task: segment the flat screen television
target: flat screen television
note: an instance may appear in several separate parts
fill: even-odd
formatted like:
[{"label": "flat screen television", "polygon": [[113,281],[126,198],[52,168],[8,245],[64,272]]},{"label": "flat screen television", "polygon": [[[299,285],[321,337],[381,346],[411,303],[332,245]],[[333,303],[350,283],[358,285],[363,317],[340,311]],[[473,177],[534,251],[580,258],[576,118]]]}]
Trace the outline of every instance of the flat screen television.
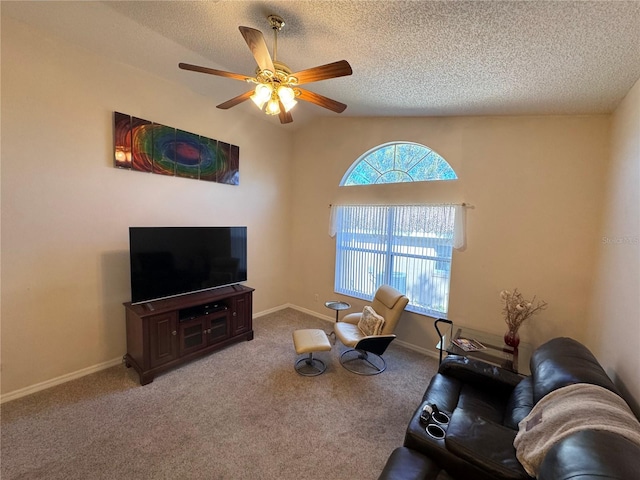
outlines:
[{"label": "flat screen television", "polygon": [[129,227],[130,249],[131,287],[132,304],[137,304],[236,284],[247,280],[247,227]]}]

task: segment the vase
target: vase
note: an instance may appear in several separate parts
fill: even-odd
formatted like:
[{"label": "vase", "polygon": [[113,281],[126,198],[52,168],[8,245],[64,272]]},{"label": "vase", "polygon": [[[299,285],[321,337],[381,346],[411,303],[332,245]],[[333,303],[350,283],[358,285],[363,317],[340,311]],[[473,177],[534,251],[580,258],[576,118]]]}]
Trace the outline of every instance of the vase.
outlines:
[{"label": "vase", "polygon": [[505,334],[503,338],[504,338],[504,342],[506,345],[511,347],[515,349],[517,348],[520,342],[520,338],[518,334],[517,330],[508,330]]}]

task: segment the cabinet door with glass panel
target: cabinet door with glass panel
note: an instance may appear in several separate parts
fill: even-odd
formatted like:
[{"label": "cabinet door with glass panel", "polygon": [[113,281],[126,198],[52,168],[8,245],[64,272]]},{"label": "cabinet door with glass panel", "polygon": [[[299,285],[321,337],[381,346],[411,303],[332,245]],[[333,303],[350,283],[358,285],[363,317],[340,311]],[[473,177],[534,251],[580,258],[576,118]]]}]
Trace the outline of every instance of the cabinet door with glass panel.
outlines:
[{"label": "cabinet door with glass panel", "polygon": [[215,344],[228,338],[229,330],[229,319],[228,310],[224,311],[202,316],[188,321],[179,323],[178,331],[179,343],[179,355],[182,356],[199,350],[209,345]]}]

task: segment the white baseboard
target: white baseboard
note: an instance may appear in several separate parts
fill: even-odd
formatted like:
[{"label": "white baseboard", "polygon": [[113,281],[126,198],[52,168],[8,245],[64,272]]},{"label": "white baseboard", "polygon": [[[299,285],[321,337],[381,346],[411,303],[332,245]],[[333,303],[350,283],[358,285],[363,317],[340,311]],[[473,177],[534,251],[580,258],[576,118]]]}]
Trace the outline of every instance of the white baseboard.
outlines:
[{"label": "white baseboard", "polygon": [[[8,393],[0,396],[0,404],[13,400],[53,387],[114,366],[122,363],[122,356],[114,359],[64,375],[27,387],[17,390]],[[317,312],[289,303],[253,314],[253,318],[258,318],[284,309],[289,308],[299,311],[330,323],[335,323],[335,317],[321,314]],[[438,358],[437,352],[430,351],[406,342],[396,339],[396,342],[404,347],[431,357]]]},{"label": "white baseboard", "polygon": [[[264,312],[254,315],[254,318],[288,308],[292,308],[293,309],[326,321],[333,324],[335,321],[335,317],[321,314],[317,312],[292,304],[286,304]],[[433,358],[439,358],[438,352],[426,349],[398,339],[394,342],[406,348],[411,350]]]},{"label": "white baseboard", "polygon": [[326,321],[331,323],[335,323],[335,318],[330,316],[319,314],[319,313],[293,304],[287,303],[270,309],[262,311],[253,315],[252,318],[257,318],[289,308],[293,309]]},{"label": "white baseboard", "polygon": [[330,323],[335,323],[335,318],[334,316],[324,315],[314,311],[301,307],[291,304],[287,304],[288,307],[301,312],[315,317],[319,319],[324,320]]},{"label": "white baseboard", "polygon": [[105,369],[115,366],[122,363],[122,356],[114,359],[64,375],[17,390],[8,393],[0,396],[0,404],[26,396],[36,392],[50,388],[57,385],[62,384]]},{"label": "white baseboard", "polygon": [[287,304],[276,307],[256,313],[253,313],[252,318],[254,319],[259,318],[278,311],[288,308]]},{"label": "white baseboard", "polygon": [[433,358],[438,359],[439,357],[439,352],[429,350],[398,339],[396,337],[395,343],[396,343],[408,349],[422,354]]}]

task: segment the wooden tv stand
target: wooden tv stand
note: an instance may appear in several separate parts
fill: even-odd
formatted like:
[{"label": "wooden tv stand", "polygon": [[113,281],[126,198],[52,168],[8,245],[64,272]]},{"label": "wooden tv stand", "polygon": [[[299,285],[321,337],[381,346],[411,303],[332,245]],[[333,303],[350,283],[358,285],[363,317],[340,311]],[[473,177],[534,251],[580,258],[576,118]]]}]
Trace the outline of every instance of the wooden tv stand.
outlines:
[{"label": "wooden tv stand", "polygon": [[241,285],[236,285],[152,302],[133,305],[129,302],[125,303],[126,317],[127,352],[124,358],[126,367],[132,367],[139,373],[141,386],[152,382],[156,374],[239,341],[253,339],[252,320],[252,294],[255,289]]}]

